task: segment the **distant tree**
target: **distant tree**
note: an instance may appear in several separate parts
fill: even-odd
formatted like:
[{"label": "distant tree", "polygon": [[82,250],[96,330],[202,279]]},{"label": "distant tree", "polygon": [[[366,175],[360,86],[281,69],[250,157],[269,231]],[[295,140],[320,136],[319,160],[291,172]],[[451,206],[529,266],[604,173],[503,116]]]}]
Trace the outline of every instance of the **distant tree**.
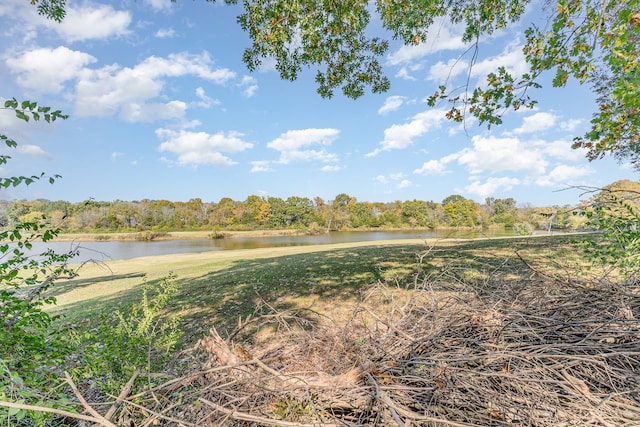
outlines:
[{"label": "distant tree", "polygon": [[357,202],[357,198],[351,196],[345,193],[339,193],[331,203],[330,218],[328,229],[337,230],[351,226],[350,219],[350,214],[349,207]]},{"label": "distant tree", "polygon": [[286,226],[308,226],[310,223],[315,221],[315,209],[312,200],[306,197],[291,196],[285,200],[285,206]]}]

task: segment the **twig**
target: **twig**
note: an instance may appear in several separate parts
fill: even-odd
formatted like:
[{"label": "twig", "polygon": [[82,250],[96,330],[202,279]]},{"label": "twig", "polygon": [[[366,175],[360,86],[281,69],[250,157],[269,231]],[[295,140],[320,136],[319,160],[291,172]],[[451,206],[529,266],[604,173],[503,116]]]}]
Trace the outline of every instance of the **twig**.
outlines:
[{"label": "twig", "polygon": [[120,393],[116,400],[107,412],[105,416],[106,420],[110,420],[116,412],[119,407],[126,398],[130,393],[134,383],[140,372],[139,370],[135,370],[135,371]]},{"label": "twig", "polygon": [[204,404],[237,420],[240,420],[259,423],[265,425],[284,427],[342,427],[345,425],[337,424],[315,423],[305,423],[291,422],[252,415],[223,407],[203,398],[197,399]]},{"label": "twig", "polygon": [[[392,417],[398,426],[399,427],[403,427],[406,425],[399,416],[397,412],[393,406],[388,404],[384,402],[387,406]],[[367,376],[375,388],[376,394],[376,399],[382,404],[381,391],[375,379],[371,374],[367,374]]]},{"label": "twig", "polygon": [[102,425],[106,422],[109,423],[109,420],[105,418],[89,405],[84,398],[79,392],[74,382],[69,374],[65,370],[64,374],[67,382],[78,399],[84,408],[93,416],[98,419],[102,421]]},{"label": "twig", "polygon": [[64,416],[71,418],[94,422],[105,427],[117,427],[116,425],[107,420],[75,413],[73,412],[52,408],[40,406],[3,401],[0,400],[0,406],[18,409],[30,410],[31,411],[51,413]]}]

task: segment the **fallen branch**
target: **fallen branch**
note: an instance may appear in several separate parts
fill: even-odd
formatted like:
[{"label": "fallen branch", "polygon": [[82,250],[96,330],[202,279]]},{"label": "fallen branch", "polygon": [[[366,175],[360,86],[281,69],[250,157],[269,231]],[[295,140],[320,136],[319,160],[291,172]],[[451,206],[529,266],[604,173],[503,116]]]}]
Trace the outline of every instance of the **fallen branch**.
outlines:
[{"label": "fallen branch", "polygon": [[89,421],[105,427],[117,427],[116,425],[107,420],[75,413],[73,412],[52,408],[27,404],[23,404],[5,401],[0,401],[0,406],[39,412],[51,413],[81,420]]},{"label": "fallen branch", "polygon": [[119,395],[116,400],[106,413],[105,418],[108,420],[110,420],[116,412],[119,407],[131,392],[134,383],[140,372],[139,370],[135,370],[135,371]]}]

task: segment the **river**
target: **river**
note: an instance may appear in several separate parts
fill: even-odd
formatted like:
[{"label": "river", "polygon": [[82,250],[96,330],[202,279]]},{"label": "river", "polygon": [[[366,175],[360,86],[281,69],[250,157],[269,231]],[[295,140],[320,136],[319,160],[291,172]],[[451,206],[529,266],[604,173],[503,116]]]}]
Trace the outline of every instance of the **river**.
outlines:
[{"label": "river", "polygon": [[35,242],[33,252],[40,253],[47,249],[52,249],[59,253],[64,253],[78,246],[80,255],[72,260],[73,263],[80,263],[91,259],[99,261],[131,259],[141,257],[184,253],[277,247],[344,243],[368,241],[378,241],[403,239],[460,238],[470,238],[512,236],[513,231],[496,229],[485,231],[462,230],[410,231],[368,231],[334,232],[316,235],[279,236],[257,237],[239,237],[224,239],[166,240],[160,241],[99,241],[77,242]]}]

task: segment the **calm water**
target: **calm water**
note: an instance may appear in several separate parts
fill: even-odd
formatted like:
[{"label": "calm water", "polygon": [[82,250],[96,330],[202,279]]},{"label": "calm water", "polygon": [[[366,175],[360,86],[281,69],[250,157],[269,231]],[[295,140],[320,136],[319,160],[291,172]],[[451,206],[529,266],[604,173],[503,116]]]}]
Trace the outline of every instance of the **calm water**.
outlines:
[{"label": "calm water", "polygon": [[128,259],[140,257],[184,253],[276,247],[344,243],[370,241],[404,239],[454,238],[496,237],[513,235],[512,231],[496,230],[479,232],[466,230],[462,231],[443,230],[435,231],[426,231],[398,231],[334,232],[319,235],[305,236],[248,237],[244,238],[153,241],[149,242],[128,241],[56,242],[40,243],[34,243],[34,251],[41,252],[46,248],[50,248],[58,252],[65,252],[79,245],[80,250],[80,256],[73,259],[73,263],[79,263],[90,259],[103,261]]}]

